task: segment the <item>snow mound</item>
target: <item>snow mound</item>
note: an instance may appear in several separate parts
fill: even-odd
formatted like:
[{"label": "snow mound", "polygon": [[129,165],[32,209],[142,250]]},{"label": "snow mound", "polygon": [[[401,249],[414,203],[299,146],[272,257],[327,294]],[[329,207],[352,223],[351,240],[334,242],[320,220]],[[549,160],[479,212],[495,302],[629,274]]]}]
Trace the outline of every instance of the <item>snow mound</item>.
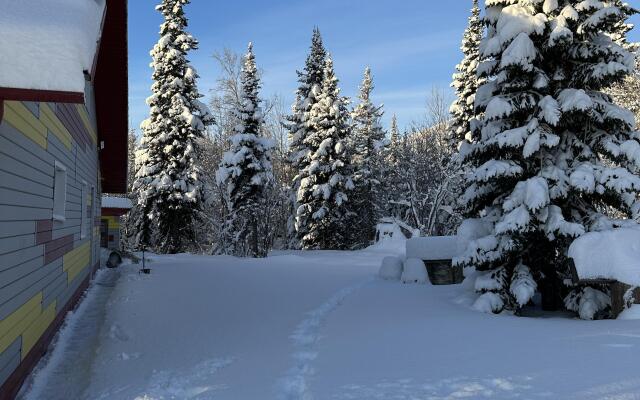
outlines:
[{"label": "snow mound", "polygon": [[424,260],[452,260],[457,254],[457,241],[455,236],[434,236],[432,237],[428,237],[412,238],[407,241],[407,257],[417,258]]},{"label": "snow mound", "polygon": [[640,318],[640,304],[634,304],[629,308],[624,310],[617,318],[618,319],[631,320],[639,320]]},{"label": "snow mound", "polygon": [[100,34],[100,28],[106,0],[0,0],[0,54],[4,55],[0,68],[0,87],[41,90],[67,91],[84,93],[85,85],[84,70],[91,72]]},{"label": "snow mound", "polygon": [[403,272],[403,268],[402,261],[399,257],[392,256],[388,256],[383,258],[379,273],[380,278],[387,280],[400,280]]},{"label": "snow mound", "polygon": [[607,279],[616,280],[634,286],[640,286],[640,227],[622,228],[598,232],[591,232],[584,235],[574,241],[569,248],[569,257],[573,259],[580,279]]},{"label": "snow mound", "polygon": [[424,284],[428,281],[428,276],[425,264],[421,259],[415,258],[408,258],[404,265],[404,270],[401,277],[401,281],[404,283],[413,283]]}]

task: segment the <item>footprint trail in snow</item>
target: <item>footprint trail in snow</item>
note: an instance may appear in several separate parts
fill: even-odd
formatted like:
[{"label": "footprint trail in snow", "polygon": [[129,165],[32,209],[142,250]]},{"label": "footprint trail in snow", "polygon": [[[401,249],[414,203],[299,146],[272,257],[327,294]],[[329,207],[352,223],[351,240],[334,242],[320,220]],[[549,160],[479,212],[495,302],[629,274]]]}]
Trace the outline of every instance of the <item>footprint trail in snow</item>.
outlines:
[{"label": "footprint trail in snow", "polygon": [[315,347],[321,336],[320,331],[328,315],[339,306],[340,306],[345,299],[374,279],[368,279],[364,281],[351,286],[346,287],[337,292],[324,303],[317,308],[307,314],[307,318],[299,324],[294,332],[290,337],[293,341],[295,349],[296,349],[292,356],[294,365],[282,380],[280,386],[280,400],[309,400],[313,399],[308,382],[308,378],[314,374],[312,363],[318,355]]}]

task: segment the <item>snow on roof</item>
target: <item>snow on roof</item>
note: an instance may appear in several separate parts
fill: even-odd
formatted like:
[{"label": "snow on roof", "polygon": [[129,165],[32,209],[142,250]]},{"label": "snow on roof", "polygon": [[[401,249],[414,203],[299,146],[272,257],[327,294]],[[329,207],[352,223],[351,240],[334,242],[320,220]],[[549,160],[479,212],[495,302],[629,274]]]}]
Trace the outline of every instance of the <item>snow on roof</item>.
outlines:
[{"label": "snow on roof", "polygon": [[457,256],[457,241],[456,236],[435,236],[431,237],[423,237],[408,239],[406,246],[406,254],[407,258],[418,258],[424,260],[450,260]]},{"label": "snow on roof", "polygon": [[91,71],[99,37],[102,19],[106,0],[0,0],[0,56],[3,60],[0,64],[0,87],[9,88],[77,92],[83,93],[85,86],[84,70]]},{"label": "snow on roof", "polygon": [[102,196],[102,208],[111,208],[128,209],[132,209],[132,201],[128,198],[120,197],[106,196]]},{"label": "snow on roof", "polygon": [[581,280],[602,279],[616,280],[634,286],[640,286],[640,228],[621,228],[598,232],[590,232],[577,239],[571,244],[568,255],[574,260],[578,276]]}]

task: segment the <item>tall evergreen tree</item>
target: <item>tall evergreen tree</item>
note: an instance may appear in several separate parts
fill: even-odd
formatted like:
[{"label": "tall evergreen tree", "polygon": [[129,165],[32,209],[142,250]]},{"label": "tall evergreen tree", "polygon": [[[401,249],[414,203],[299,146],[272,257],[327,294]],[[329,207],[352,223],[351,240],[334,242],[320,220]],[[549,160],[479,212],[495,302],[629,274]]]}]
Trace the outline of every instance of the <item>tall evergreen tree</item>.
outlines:
[{"label": "tall evergreen tree", "polygon": [[301,173],[300,185],[297,192],[297,201],[296,228],[303,249],[344,249],[350,234],[352,215],[347,207],[348,193],[352,191],[354,186],[351,177],[350,155],[346,143],[349,133],[349,113],[347,108],[348,100],[341,96],[334,70],[332,58],[328,57],[325,62],[323,84],[312,87],[311,94],[316,100],[305,114],[304,119],[309,128],[302,144],[309,150],[308,161]]},{"label": "tall evergreen tree", "polygon": [[391,121],[390,128],[390,143],[391,145],[399,143],[400,139],[400,135],[397,123],[397,115],[393,114]]},{"label": "tall evergreen tree", "polygon": [[304,177],[300,174],[308,167],[311,152],[304,140],[313,133],[313,126],[309,124],[307,120],[309,111],[317,102],[317,96],[323,83],[325,62],[327,56],[318,27],[313,30],[310,52],[307,58],[302,72],[297,71],[299,86],[296,92],[296,98],[292,108],[292,114],[288,117],[289,141],[289,148],[288,161],[293,171],[298,171],[292,183],[292,214],[289,225],[290,247],[299,247],[299,240],[307,233],[298,229],[305,229],[305,226],[297,226],[295,220],[298,206],[296,198],[300,183]]},{"label": "tall evergreen tree", "polygon": [[236,112],[238,123],[235,128],[235,133],[230,139],[231,143],[230,150],[225,153],[217,174],[218,183],[226,187],[227,204],[229,210],[227,224],[231,239],[227,253],[239,256],[265,257],[269,249],[261,245],[266,242],[262,237],[268,233],[261,229],[260,219],[265,216],[261,214],[266,208],[266,193],[274,181],[271,161],[272,141],[260,135],[264,128],[264,117],[260,104],[259,91],[261,87],[252,46],[250,42],[244,61],[241,77],[240,107]]},{"label": "tall evergreen tree", "polygon": [[463,53],[463,59],[456,67],[456,72],[453,76],[453,81],[451,86],[455,89],[456,95],[456,99],[450,108],[450,112],[452,116],[452,146],[456,147],[460,141],[472,139],[466,136],[471,132],[471,123],[476,117],[474,104],[476,92],[479,84],[477,76],[477,71],[480,59],[479,48],[482,39],[483,29],[483,25],[480,15],[480,8],[477,0],[473,0],[473,4],[467,27],[464,33],[461,49]]},{"label": "tall evergreen tree", "polygon": [[202,201],[202,190],[199,176],[197,139],[202,137],[205,127],[214,121],[205,106],[201,101],[196,85],[198,75],[187,59],[187,53],[198,46],[198,41],[186,32],[187,20],[183,8],[190,0],[164,0],[156,8],[165,17],[160,29],[160,39],[151,52],[153,73],[152,95],[147,99],[150,109],[150,117],[141,124],[143,134],[140,147],[136,155],[137,171],[134,189],[138,193],[137,216],[138,244],[150,247],[159,252],[172,253],[185,251],[195,243],[195,227]]},{"label": "tall evergreen tree", "polygon": [[[634,118],[629,111],[615,105],[602,90],[621,80],[634,69],[632,54],[612,39],[610,34],[635,11],[620,1],[580,1],[572,0],[536,1],[492,0],[486,18],[488,33],[481,46],[480,77],[487,78],[477,92],[476,107],[483,115],[473,134],[479,139],[463,148],[463,155],[473,166],[464,197],[469,217],[480,217],[491,233],[472,242],[457,263],[484,271],[476,281],[476,288],[481,294],[475,304],[476,308],[487,311],[515,310],[527,304],[537,289],[543,294],[543,306],[551,308],[559,304],[562,296],[570,289],[573,293],[564,299],[566,306],[573,310],[591,301],[594,296],[582,296],[582,288],[565,288],[563,284],[568,276],[567,249],[574,238],[588,231],[604,229],[620,224],[619,216],[634,217],[638,212],[637,194],[640,189],[640,179],[636,174],[640,165],[640,143],[633,132]],[[591,316],[604,305],[591,304]]]},{"label": "tall evergreen tree", "polygon": [[366,67],[360,88],[359,101],[351,114],[353,126],[350,137],[350,144],[352,156],[354,190],[351,196],[350,207],[357,216],[352,245],[358,247],[368,244],[373,239],[377,222],[381,216],[382,208],[379,200],[383,163],[383,152],[389,142],[386,138],[386,133],[379,122],[383,114],[381,106],[375,106],[370,99],[374,86],[370,68]]}]

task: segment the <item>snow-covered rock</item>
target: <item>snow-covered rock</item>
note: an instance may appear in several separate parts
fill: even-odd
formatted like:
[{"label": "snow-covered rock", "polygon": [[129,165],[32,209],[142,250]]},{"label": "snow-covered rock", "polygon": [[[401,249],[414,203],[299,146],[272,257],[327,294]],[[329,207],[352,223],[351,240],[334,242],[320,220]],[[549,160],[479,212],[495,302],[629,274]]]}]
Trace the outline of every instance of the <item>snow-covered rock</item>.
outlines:
[{"label": "snow-covered rock", "polygon": [[398,257],[392,256],[388,256],[383,258],[381,266],[379,272],[379,277],[386,280],[400,280],[403,270],[402,260]]},{"label": "snow-covered rock", "polygon": [[428,275],[425,264],[421,259],[415,258],[409,258],[405,261],[404,268],[401,278],[403,283],[412,283],[425,284],[428,280]]},{"label": "snow-covered rock", "polygon": [[611,279],[635,286],[640,286],[640,227],[614,229],[600,232],[590,232],[575,240],[570,246],[568,255],[573,259],[580,279]]},{"label": "snow-covered rock", "polygon": [[0,67],[0,87],[41,90],[67,91],[84,93],[85,85],[84,71],[91,71],[99,40],[101,23],[106,0],[0,0],[0,54],[4,55]]}]

